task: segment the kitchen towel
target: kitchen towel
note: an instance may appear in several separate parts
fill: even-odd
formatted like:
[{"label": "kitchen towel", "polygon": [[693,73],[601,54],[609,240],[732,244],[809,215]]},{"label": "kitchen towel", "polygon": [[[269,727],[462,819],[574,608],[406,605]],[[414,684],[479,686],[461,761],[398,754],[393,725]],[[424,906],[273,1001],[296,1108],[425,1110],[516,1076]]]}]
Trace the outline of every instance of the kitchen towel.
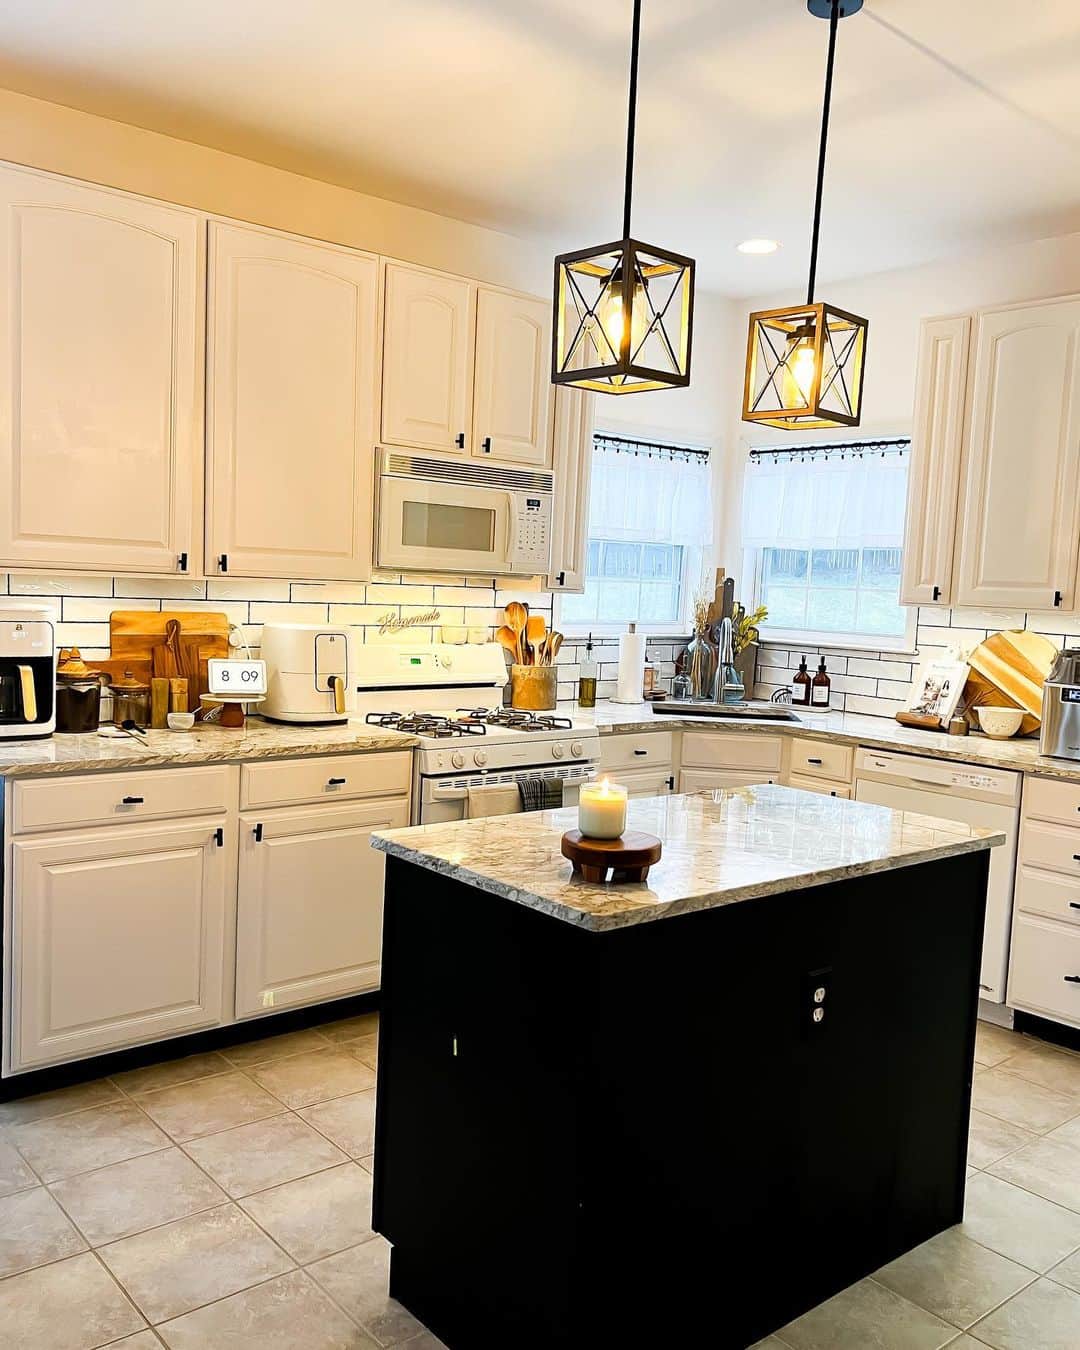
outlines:
[{"label": "kitchen towel", "polygon": [[563,805],[563,784],[560,778],[545,778],[535,775],[518,779],[517,788],[520,798],[520,809],[527,812],[556,809]]},{"label": "kitchen towel", "polygon": [[472,819],[520,813],[523,809],[517,786],[513,784],[505,785],[467,787],[467,803],[466,818]]}]

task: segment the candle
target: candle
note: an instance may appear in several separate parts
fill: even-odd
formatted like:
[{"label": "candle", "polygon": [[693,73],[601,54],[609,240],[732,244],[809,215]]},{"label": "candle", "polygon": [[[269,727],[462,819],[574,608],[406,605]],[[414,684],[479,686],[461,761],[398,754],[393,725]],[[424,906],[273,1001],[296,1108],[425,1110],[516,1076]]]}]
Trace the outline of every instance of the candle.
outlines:
[{"label": "candle", "polygon": [[584,837],[599,839],[616,839],[622,835],[626,825],[628,791],[625,786],[613,783],[604,778],[600,782],[582,785],[579,795],[579,813],[578,828]]}]

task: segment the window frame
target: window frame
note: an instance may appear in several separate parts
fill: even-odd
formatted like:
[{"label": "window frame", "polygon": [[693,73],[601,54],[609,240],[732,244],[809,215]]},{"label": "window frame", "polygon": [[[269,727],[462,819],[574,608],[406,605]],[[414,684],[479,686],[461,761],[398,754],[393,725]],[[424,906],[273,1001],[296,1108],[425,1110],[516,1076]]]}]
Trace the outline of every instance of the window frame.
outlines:
[{"label": "window frame", "polygon": [[[567,598],[564,593],[556,592],[553,619],[557,627],[566,637],[575,639],[585,637],[590,633],[595,637],[617,636],[627,631],[628,623],[633,622],[651,638],[689,637],[693,630],[693,579],[691,575],[691,559],[695,550],[684,546],[682,556],[682,572],[679,583],[681,600],[680,613],[677,619],[665,623],[622,619],[613,622],[591,621],[564,621],[562,615],[563,600]],[[586,534],[586,561],[591,537]]]}]

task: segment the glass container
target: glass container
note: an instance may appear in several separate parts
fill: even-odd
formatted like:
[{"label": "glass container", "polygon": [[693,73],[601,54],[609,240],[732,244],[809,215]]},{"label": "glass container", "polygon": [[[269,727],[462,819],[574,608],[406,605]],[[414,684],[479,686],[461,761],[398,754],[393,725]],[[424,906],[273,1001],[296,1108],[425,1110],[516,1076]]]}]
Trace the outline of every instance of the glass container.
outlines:
[{"label": "glass container", "polygon": [[686,656],[686,670],[690,684],[690,695],[692,699],[703,701],[712,700],[717,664],[717,649],[702,632],[697,632],[688,645]]},{"label": "glass container", "polygon": [[56,683],[56,729],[58,733],[79,734],[96,733],[100,720],[101,686],[100,676],[83,663],[78,647],[61,651]]},{"label": "glass container", "polygon": [[150,686],[136,678],[131,671],[125,671],[122,677],[113,682],[111,688],[113,699],[113,723],[119,727],[126,721],[130,721],[140,728],[145,728],[150,722]]}]

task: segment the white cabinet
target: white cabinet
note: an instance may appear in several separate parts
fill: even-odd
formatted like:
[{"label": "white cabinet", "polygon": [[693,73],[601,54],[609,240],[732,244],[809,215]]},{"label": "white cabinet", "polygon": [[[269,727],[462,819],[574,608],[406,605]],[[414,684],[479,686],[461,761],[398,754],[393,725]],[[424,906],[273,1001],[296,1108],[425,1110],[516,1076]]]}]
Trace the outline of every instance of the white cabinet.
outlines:
[{"label": "white cabinet", "polygon": [[710,769],[682,769],[679,776],[679,792],[685,793],[703,790],[709,790],[774,783],[778,781],[779,775],[777,771],[745,769],[727,769],[718,767]]},{"label": "white cabinet", "polygon": [[142,573],[196,570],[201,555],[205,222],[196,212],[43,174],[5,167],[0,170],[0,262],[5,280],[0,292],[0,565]]},{"label": "white cabinet", "polygon": [[73,1059],[213,1025],[223,1018],[226,996],[227,933],[232,921],[232,841],[227,837],[225,817],[207,817],[194,823],[118,826],[17,840],[12,847],[11,1060],[16,1070]]},{"label": "white cabinet", "polygon": [[554,479],[551,566],[546,585],[553,591],[582,593],[585,588],[588,541],[588,527],[594,430],[595,394],[568,386],[558,386],[553,389],[552,438],[552,464]]},{"label": "white cabinet", "polygon": [[256,228],[211,222],[209,240],[207,388],[208,519],[206,572],[298,579],[364,579],[370,575],[378,353],[378,258],[351,250]]},{"label": "white cabinet", "polygon": [[955,604],[1029,610],[1074,609],[1080,518],[1080,298],[983,312],[977,322],[969,420],[970,424],[960,516],[959,573]]},{"label": "white cabinet", "polygon": [[929,320],[921,326],[901,594],[901,602],[910,605],[950,605],[953,601],[953,563],[964,429],[968,356],[971,321],[969,315]]},{"label": "white cabinet", "polygon": [[340,997],[379,986],[384,856],[370,846],[371,831],[406,826],[410,817],[405,797],[375,803],[288,809],[241,816],[237,934],[236,1016],[240,1018]]},{"label": "white cabinet", "polygon": [[389,443],[451,453],[472,451],[472,394],[475,335],[475,284],[464,279],[392,262],[385,266],[382,410],[382,439]]},{"label": "white cabinet", "polygon": [[476,343],[473,409],[473,453],[505,461],[541,465],[549,463],[550,351],[550,303],[546,300],[480,287],[477,298]]}]

